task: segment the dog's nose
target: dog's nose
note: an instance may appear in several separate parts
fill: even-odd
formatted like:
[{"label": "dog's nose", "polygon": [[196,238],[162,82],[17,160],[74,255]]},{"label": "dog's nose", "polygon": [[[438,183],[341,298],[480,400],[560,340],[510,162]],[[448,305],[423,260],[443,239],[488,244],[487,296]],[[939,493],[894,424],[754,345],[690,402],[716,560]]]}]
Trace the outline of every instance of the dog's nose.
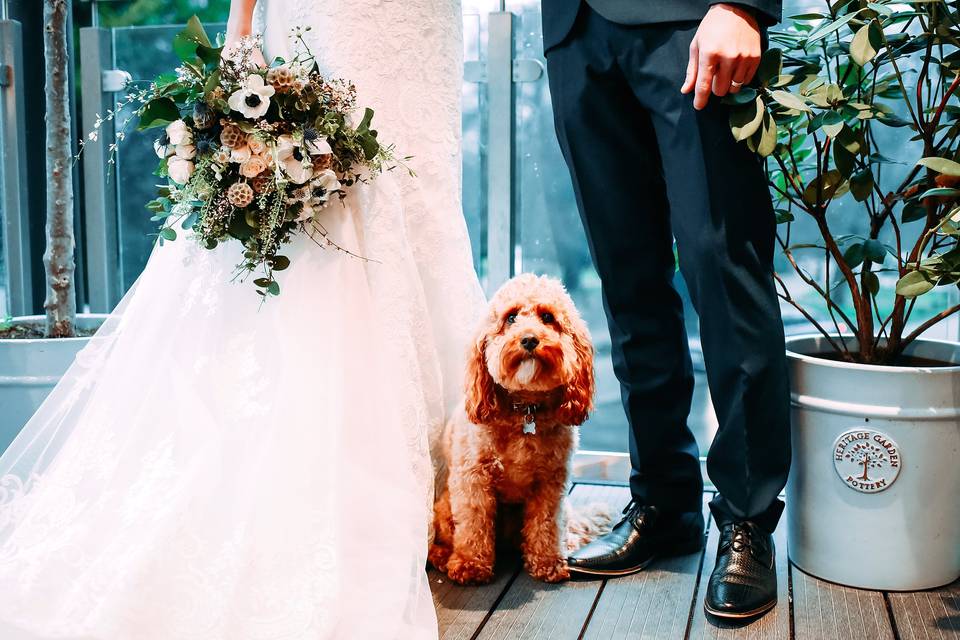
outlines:
[{"label": "dog's nose", "polygon": [[532,336],[524,336],[520,341],[522,347],[528,351],[532,351],[539,345],[539,341],[536,337]]}]

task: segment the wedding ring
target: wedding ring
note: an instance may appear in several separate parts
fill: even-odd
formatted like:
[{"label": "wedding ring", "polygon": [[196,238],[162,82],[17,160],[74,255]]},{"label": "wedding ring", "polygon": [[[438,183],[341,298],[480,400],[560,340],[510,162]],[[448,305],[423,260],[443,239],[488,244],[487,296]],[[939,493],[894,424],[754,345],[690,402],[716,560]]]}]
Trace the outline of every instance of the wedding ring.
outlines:
[{"label": "wedding ring", "polygon": [[736,88],[739,88],[743,86],[743,84],[744,83],[733,80],[735,81],[731,81],[731,85]]}]

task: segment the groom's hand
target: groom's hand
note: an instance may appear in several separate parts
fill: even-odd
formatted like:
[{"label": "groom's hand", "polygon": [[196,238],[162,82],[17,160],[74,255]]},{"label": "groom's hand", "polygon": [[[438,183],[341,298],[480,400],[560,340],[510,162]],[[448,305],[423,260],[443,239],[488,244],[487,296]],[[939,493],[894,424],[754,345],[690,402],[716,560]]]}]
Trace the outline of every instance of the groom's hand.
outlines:
[{"label": "groom's hand", "polygon": [[751,80],[759,64],[761,49],[760,31],[756,20],[749,10],[731,4],[714,4],[702,21],[690,46],[686,78],[681,90],[685,95],[695,90],[693,105],[697,110],[702,109],[706,106],[711,93],[720,96],[739,91],[742,85]]}]

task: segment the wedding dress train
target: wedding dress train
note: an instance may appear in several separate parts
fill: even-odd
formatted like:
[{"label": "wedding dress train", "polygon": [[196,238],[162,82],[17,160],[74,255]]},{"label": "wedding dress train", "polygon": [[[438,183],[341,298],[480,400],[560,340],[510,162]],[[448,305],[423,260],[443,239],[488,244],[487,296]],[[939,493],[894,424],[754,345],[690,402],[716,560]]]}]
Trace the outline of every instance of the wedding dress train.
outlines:
[{"label": "wedding dress train", "polygon": [[209,252],[185,238],[156,247],[143,274],[0,460],[0,638],[7,640],[66,638],[77,640],[415,639],[436,637],[436,620],[424,570],[432,499],[431,444],[460,392],[462,355],[483,303],[459,202],[460,4],[449,0],[271,0],[259,9],[268,57],[288,52],[290,27],[308,25],[307,39],[324,72],[355,81],[362,105],[374,107],[381,140],[395,143],[417,174],[415,179],[398,170],[352,189],[344,204],[327,208],[324,223],[336,241],[367,259],[359,260],[298,238],[288,250],[293,265],[279,277],[282,293],[261,307],[251,285],[229,283],[238,248],[229,243]]}]

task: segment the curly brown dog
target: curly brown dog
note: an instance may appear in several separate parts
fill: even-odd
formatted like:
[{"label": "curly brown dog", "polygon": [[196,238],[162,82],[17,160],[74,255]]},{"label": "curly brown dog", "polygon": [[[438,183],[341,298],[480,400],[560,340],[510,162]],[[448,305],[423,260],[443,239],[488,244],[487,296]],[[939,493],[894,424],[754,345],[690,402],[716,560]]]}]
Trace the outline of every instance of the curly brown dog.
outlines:
[{"label": "curly brown dog", "polygon": [[493,578],[498,511],[523,513],[519,528],[525,567],[532,576],[551,583],[569,578],[566,554],[600,533],[610,520],[605,509],[590,508],[579,513],[566,505],[572,456],[578,444],[578,426],[585,421],[592,406],[594,387],[593,346],[586,326],[559,280],[526,274],[507,282],[494,296],[468,357],[465,408],[448,423],[444,436],[445,469],[441,469],[435,512],[435,539],[430,551],[430,562],[457,583],[484,583]]}]

